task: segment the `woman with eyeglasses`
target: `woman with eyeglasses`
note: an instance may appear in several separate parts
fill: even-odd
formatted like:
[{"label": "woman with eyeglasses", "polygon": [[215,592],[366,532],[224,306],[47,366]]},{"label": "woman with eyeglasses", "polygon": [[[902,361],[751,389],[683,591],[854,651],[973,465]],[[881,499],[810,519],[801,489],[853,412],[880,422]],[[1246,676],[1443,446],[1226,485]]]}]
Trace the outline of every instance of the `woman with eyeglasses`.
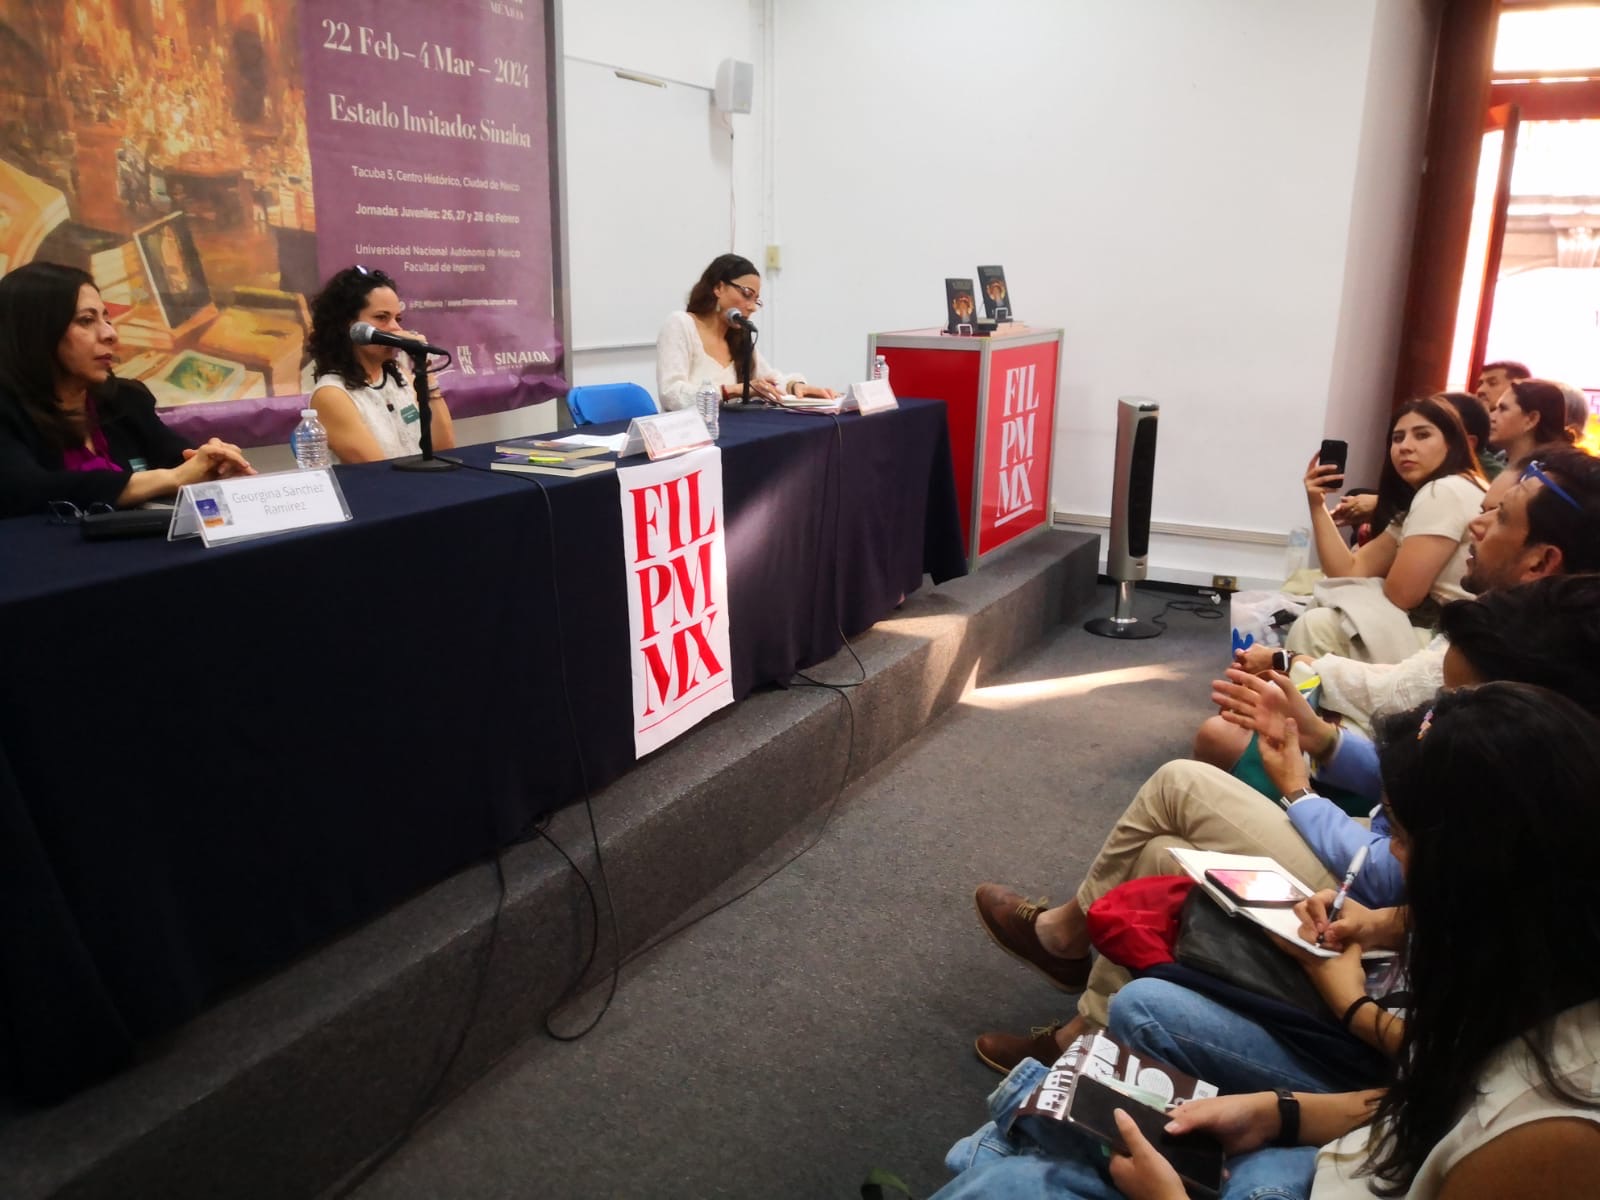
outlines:
[{"label": "woman with eyeglasses", "polygon": [[696,394],[707,381],[718,386],[725,401],[743,397],[745,370],[749,369],[750,398],[774,402],[785,396],[835,398],[833,390],[807,384],[801,374],[781,374],[763,358],[744,322],[753,319],[761,306],[761,277],[750,260],[732,253],[713,259],[691,290],[685,311],[670,315],[657,338],[657,377],[659,404],[663,410],[694,408]]},{"label": "woman with eyeglasses", "polygon": [[[328,434],[330,448],[342,463],[355,463],[385,460],[420,453],[421,416],[410,371],[401,363],[402,351],[396,348],[352,342],[350,331],[353,324],[364,321],[378,331],[422,341],[421,335],[402,327],[405,306],[398,296],[394,280],[383,272],[359,266],[343,269],[329,279],[311,305],[312,326],[308,342],[315,378],[310,402]],[[452,418],[442,393],[432,384],[429,404],[431,441],[436,451],[455,446]]]},{"label": "woman with eyeglasses", "polygon": [[1567,428],[1567,398],[1560,385],[1541,379],[1514,380],[1490,407],[1490,441],[1494,448],[1505,453],[1506,462],[1516,462],[1544,445],[1569,445],[1574,438]]},{"label": "woman with eyeglasses", "polygon": [[1381,472],[1371,540],[1355,551],[1346,543],[1325,503],[1341,484],[1340,467],[1313,458],[1302,480],[1310,508],[1312,533],[1326,581],[1316,587],[1316,603],[1292,625],[1285,643],[1292,652],[1313,657],[1334,654],[1369,662],[1397,663],[1429,642],[1441,604],[1468,596],[1462,585],[1470,543],[1467,524],[1479,513],[1486,484],[1459,414],[1450,403],[1437,397],[1412,400],[1401,406],[1390,422],[1388,453]]},{"label": "woman with eyeglasses", "polygon": [[116,377],[118,335],[91,275],[81,270],[42,261],[21,266],[0,279],[0,516],[132,506],[173,496],[185,484],[255,472],[238,447],[214,438],[195,449],[158,419],[154,395],[141,383]]}]

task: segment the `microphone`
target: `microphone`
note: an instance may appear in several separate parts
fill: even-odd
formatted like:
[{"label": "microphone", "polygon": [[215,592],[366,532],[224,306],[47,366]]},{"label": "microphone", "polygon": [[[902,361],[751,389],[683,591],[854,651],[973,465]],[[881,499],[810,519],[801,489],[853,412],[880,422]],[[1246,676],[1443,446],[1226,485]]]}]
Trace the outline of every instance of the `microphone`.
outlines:
[{"label": "microphone", "polygon": [[350,328],[350,337],[355,344],[369,344],[399,348],[412,354],[451,355],[449,350],[410,338],[377,330],[368,322],[355,322]]},{"label": "microphone", "polygon": [[754,330],[754,326],[742,310],[736,307],[731,307],[722,314],[731,326],[742,326],[748,329]]}]

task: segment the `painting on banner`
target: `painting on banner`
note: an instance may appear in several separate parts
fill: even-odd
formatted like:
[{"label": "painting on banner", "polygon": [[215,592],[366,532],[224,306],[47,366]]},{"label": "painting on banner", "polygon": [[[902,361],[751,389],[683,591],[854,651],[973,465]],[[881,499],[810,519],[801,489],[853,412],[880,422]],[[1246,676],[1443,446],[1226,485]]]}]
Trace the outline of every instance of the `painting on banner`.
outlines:
[{"label": "painting on banner", "polygon": [[980,521],[978,539],[978,552],[983,555],[1049,520],[1050,468],[1053,440],[1058,344],[1054,339],[1036,344],[999,348],[992,352],[989,389],[984,417]]},{"label": "painting on banner", "polygon": [[313,376],[307,348],[311,301],[325,278],[356,263],[388,272],[408,306],[407,322],[456,360],[437,376],[456,416],[493,411],[548,399],[565,391],[561,332],[553,304],[554,258],[544,0],[450,3],[418,0],[0,0],[0,272],[37,260],[84,268],[96,279],[119,334],[119,376],[141,380],[155,393],[162,418],[193,443],[215,434],[249,446],[287,440]]},{"label": "painting on banner", "polygon": [[733,700],[729,636],[721,458],[719,449],[711,447],[672,458],[618,468],[624,549],[629,591],[629,636],[636,756],[642,757],[676,737]]}]

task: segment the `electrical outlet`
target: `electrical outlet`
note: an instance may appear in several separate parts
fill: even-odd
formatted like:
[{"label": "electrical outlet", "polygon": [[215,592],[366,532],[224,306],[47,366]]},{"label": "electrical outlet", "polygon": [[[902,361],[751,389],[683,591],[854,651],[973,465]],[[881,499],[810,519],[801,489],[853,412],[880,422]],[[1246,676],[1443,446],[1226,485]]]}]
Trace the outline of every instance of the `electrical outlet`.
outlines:
[{"label": "electrical outlet", "polygon": [[1211,584],[1212,588],[1227,592],[1233,592],[1238,590],[1236,577],[1227,575],[1213,575]]},{"label": "electrical outlet", "polygon": [[765,251],[765,263],[767,271],[776,271],[781,269],[782,261],[781,246],[777,244],[768,244]]}]

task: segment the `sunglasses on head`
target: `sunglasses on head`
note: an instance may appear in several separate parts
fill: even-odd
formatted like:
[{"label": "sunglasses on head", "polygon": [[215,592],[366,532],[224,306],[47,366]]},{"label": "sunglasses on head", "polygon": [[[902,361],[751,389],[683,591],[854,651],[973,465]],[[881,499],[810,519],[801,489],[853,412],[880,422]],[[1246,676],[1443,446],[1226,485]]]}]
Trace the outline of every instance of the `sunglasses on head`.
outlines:
[{"label": "sunglasses on head", "polygon": [[373,281],[375,286],[395,287],[393,279],[380,269],[370,269],[356,263],[352,268],[363,276]]},{"label": "sunglasses on head", "polygon": [[1524,482],[1531,478],[1535,478],[1575,510],[1582,512],[1582,507],[1578,501],[1574,498],[1550,477],[1544,469],[1544,464],[1537,459],[1528,463],[1519,477],[1519,482]]}]

